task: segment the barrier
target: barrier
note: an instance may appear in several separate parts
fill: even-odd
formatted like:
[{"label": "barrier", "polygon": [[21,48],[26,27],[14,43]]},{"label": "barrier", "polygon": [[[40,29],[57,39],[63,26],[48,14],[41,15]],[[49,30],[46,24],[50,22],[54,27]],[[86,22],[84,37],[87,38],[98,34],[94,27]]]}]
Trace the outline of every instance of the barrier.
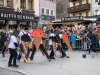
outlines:
[{"label": "barrier", "polygon": [[81,50],[83,47],[83,41],[80,39],[76,39],[76,45],[75,43],[76,49]]},{"label": "barrier", "polygon": [[[75,47],[76,45],[75,49],[78,50],[84,50],[84,41],[81,39],[76,39],[76,42]],[[97,51],[100,51],[100,39],[98,44],[97,42],[97,46],[96,47]],[[90,45],[88,43],[87,45],[87,49],[90,49]]]}]

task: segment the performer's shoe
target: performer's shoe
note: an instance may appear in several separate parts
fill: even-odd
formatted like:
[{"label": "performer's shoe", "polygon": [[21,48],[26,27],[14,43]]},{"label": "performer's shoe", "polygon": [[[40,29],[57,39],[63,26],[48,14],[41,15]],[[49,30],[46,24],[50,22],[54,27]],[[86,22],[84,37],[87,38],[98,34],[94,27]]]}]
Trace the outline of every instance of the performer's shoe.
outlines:
[{"label": "performer's shoe", "polygon": [[51,61],[51,59],[48,59],[48,61]]},{"label": "performer's shoe", "polygon": [[66,56],[66,58],[69,58],[69,56]]},{"label": "performer's shoe", "polygon": [[59,58],[65,58],[63,57],[69,58],[69,56],[63,55]]},{"label": "performer's shoe", "polygon": [[3,57],[5,57],[5,54],[2,54]]},{"label": "performer's shoe", "polygon": [[12,66],[18,68],[20,66],[16,65],[14,65]]},{"label": "performer's shoe", "polygon": [[10,64],[9,63],[8,67],[12,67],[14,65]]},{"label": "performer's shoe", "polygon": [[50,56],[50,59],[54,59],[54,60],[56,59],[52,56],[51,58]]}]

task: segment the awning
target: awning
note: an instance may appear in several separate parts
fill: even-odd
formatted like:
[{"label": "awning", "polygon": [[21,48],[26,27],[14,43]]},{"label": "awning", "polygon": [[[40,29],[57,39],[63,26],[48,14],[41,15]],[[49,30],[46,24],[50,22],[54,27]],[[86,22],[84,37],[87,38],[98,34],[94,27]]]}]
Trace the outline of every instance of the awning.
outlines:
[{"label": "awning", "polygon": [[100,21],[100,18],[98,18],[97,21]]}]

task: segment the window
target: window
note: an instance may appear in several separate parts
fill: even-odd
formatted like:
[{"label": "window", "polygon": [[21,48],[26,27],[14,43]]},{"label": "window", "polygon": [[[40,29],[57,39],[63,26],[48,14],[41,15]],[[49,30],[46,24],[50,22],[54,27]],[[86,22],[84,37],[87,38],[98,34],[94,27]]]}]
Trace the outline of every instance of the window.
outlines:
[{"label": "window", "polygon": [[95,15],[97,15],[98,10],[95,10]]},{"label": "window", "polygon": [[49,15],[49,9],[47,9],[46,12],[47,15]]},{"label": "window", "polygon": [[82,3],[82,1],[80,0],[79,3],[80,6]]},{"label": "window", "polygon": [[73,14],[73,16],[74,18],[75,14]]},{"label": "window", "polygon": [[82,13],[79,13],[79,16],[82,16]]},{"label": "window", "polygon": [[75,2],[73,2],[73,6],[75,6]]},{"label": "window", "polygon": [[56,2],[56,0],[46,0],[52,2]]},{"label": "window", "polygon": [[32,10],[33,8],[33,0],[29,0],[29,9]]},{"label": "window", "polygon": [[51,0],[49,1],[53,1],[55,0]]},{"label": "window", "polygon": [[88,12],[86,12],[86,17],[88,17]]},{"label": "window", "polygon": [[53,15],[53,10],[51,10],[51,15]]},{"label": "window", "polygon": [[95,0],[95,2],[98,2],[98,0]]},{"label": "window", "polygon": [[21,0],[20,4],[21,2],[21,7],[22,9],[26,9],[26,1],[25,0]]},{"label": "window", "polygon": [[13,7],[13,0],[7,0],[7,6],[9,7]]},{"label": "window", "polygon": [[0,0],[0,6],[3,6],[4,4],[4,0]]},{"label": "window", "polygon": [[42,8],[42,15],[44,15],[44,8]]}]

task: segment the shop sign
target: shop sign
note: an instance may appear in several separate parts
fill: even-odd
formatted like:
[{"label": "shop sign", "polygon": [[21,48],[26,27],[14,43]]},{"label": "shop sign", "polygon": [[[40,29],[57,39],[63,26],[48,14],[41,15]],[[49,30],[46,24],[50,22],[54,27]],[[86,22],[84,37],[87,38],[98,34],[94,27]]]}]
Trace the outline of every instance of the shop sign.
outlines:
[{"label": "shop sign", "polygon": [[0,10],[0,18],[3,19],[13,19],[17,20],[15,19],[20,20],[33,20],[34,19],[34,15],[30,14],[26,14],[13,12],[14,13],[10,12],[1,12]]},{"label": "shop sign", "polygon": [[74,17],[64,17],[60,19],[63,21],[68,21],[73,20],[84,19],[84,17],[82,16],[76,16]]},{"label": "shop sign", "polygon": [[41,19],[44,20],[52,21],[55,20],[55,16],[43,15],[41,15]]}]

